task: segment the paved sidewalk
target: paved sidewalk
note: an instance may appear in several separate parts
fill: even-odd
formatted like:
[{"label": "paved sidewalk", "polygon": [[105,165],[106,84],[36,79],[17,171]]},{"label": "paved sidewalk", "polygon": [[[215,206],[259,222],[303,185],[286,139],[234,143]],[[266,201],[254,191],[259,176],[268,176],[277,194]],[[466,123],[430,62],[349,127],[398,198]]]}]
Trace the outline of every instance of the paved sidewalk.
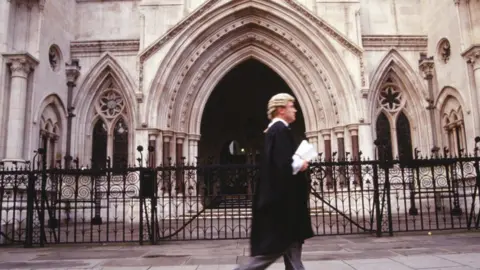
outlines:
[{"label": "paved sidewalk", "polygon": [[[167,242],[154,246],[139,246],[135,244],[85,245],[54,246],[50,247],[29,249],[19,248],[0,248],[0,269],[97,269],[170,270],[229,270],[234,268],[236,264],[248,261],[248,240],[213,240],[211,241]],[[307,270],[325,269],[332,270],[363,269],[368,270],[385,269],[392,270],[415,269],[438,269],[453,270],[480,269],[480,232],[450,233],[441,233],[435,232],[430,236],[423,232],[416,234],[406,234],[389,237],[378,238],[368,235],[317,237],[310,240],[304,246],[303,259]],[[280,261],[267,269],[275,270],[284,269],[282,262]]]}]

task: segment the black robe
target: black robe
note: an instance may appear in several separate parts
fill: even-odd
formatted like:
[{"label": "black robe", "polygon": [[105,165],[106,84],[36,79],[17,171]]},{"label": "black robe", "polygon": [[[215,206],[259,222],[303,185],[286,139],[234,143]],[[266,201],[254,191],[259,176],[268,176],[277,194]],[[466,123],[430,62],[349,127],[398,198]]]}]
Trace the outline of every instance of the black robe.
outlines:
[{"label": "black robe", "polygon": [[278,121],[269,128],[265,136],[265,143],[259,177],[256,184],[256,189],[253,201],[252,218],[252,230],[250,238],[251,250],[251,256],[277,254],[284,251],[294,242],[301,242],[313,236],[308,206],[310,183],[306,173],[302,171],[293,176],[293,170],[291,165],[293,161],[292,157],[296,149],[291,131],[283,122]]}]

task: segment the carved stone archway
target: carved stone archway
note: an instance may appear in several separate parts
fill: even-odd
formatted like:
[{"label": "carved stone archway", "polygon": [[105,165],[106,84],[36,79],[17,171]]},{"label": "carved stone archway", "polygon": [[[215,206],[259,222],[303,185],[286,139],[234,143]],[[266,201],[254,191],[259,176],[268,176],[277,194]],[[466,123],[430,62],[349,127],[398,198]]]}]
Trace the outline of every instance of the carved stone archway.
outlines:
[{"label": "carved stone archway", "polygon": [[[202,112],[211,92],[220,79],[236,65],[249,58],[254,58],[264,63],[281,76],[293,91],[304,114],[307,134],[315,140],[321,137],[319,131],[358,122],[358,115],[362,115],[354,90],[360,88],[360,82],[354,83],[351,75],[346,71],[346,67],[333,46],[314,24],[306,25],[304,16],[300,13],[274,1],[240,0],[228,2],[205,15],[205,21],[193,24],[178,37],[162,61],[146,98],[145,114],[141,124],[147,127],[158,128],[169,134],[179,134],[182,139],[186,136],[199,136]],[[358,56],[361,51],[354,46],[346,46]],[[151,53],[147,50],[140,58],[141,63]]]}]

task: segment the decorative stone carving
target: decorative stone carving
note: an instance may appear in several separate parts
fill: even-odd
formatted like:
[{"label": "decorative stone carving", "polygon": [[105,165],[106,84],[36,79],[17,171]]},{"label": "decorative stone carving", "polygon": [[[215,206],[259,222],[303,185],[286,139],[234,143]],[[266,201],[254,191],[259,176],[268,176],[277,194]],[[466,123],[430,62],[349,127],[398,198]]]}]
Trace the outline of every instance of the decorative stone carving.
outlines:
[{"label": "decorative stone carving", "polygon": [[[151,46],[140,55],[139,59],[140,63],[139,68],[139,88],[141,92],[143,89],[143,82],[144,62],[152,55],[160,49],[163,45],[176,36],[185,29],[189,27],[191,23],[202,17],[202,15],[211,9],[220,0],[211,0],[207,1],[180,23],[172,28]],[[358,46],[346,38],[335,29],[331,27],[304,7],[293,0],[283,0],[292,8],[298,12],[315,25],[319,27],[341,44],[360,58],[361,82],[364,88],[366,85],[363,57],[363,50]],[[273,3],[278,0],[264,0]],[[225,33],[230,31],[230,29],[224,29]],[[314,56],[310,55],[310,59]],[[199,55],[198,51],[196,55]]]},{"label": "decorative stone carving", "polygon": [[392,84],[389,84],[383,88],[379,95],[378,101],[380,105],[381,106],[386,110],[390,112],[394,112],[399,110],[402,106],[403,100],[402,92],[398,90],[396,86]]},{"label": "decorative stone carving", "polygon": [[60,64],[62,60],[62,56],[60,50],[57,45],[51,45],[49,49],[49,59],[50,67],[51,67],[53,71],[58,71],[59,69]]},{"label": "decorative stone carving", "polygon": [[[220,28],[220,30],[212,34],[202,43],[198,45],[199,49],[186,58],[190,60],[185,63],[179,78],[173,80],[178,82],[174,86],[173,91],[176,95],[180,88],[187,72],[191,69],[192,65],[198,58],[203,57],[204,53],[217,43],[215,42],[222,38],[232,31],[240,27],[256,27],[261,26],[270,30],[278,35],[277,37],[289,43],[300,53],[304,55],[317,70],[325,84],[328,94],[331,98],[331,102],[336,116],[335,122],[339,123],[338,109],[335,95],[331,86],[330,79],[326,76],[327,72],[323,69],[313,56],[314,54],[307,48],[296,41],[296,37],[292,36],[289,32],[280,25],[265,20],[256,16],[249,16],[238,21],[232,22],[230,27],[226,28]],[[217,53],[210,58],[197,74],[187,95],[187,100],[181,111],[181,125],[185,125],[186,110],[190,102],[189,100],[196,89],[198,81],[202,78],[203,74],[209,70],[213,62],[229,51],[236,47],[246,43],[261,43],[266,45],[292,64],[311,86],[312,80],[302,68],[299,61],[290,55],[277,45],[274,39],[265,37],[254,33],[249,33],[238,38],[230,42],[223,47],[217,50]],[[168,117],[169,117],[167,127],[172,128],[171,123],[176,96],[174,96],[170,101]],[[311,90],[316,98],[318,103],[320,103],[319,94],[315,95],[316,90]]]},{"label": "decorative stone carving", "polygon": [[[300,66],[294,64],[298,62],[278,46],[268,39],[256,33],[248,33],[250,34],[243,35],[233,40],[217,50],[217,53],[208,60],[198,73],[194,81],[198,81],[202,77],[205,72],[209,73],[210,69],[216,67],[212,65],[218,58],[222,58],[222,56],[237,47],[247,43],[255,43],[265,45],[274,50],[281,56],[295,66],[300,74],[303,76],[306,81],[312,81],[306,73],[302,71]],[[190,87],[185,100],[181,107],[181,113],[180,122],[181,130],[185,132],[185,126],[188,109],[191,105],[193,93],[197,90],[197,87]],[[313,57],[308,57],[312,64],[317,67],[322,75],[323,80],[327,86],[327,90],[331,98],[331,102],[337,117],[336,121],[339,122],[338,115],[338,109],[335,100],[335,96],[329,85],[329,79],[325,76],[326,72],[320,70],[317,63],[313,59]],[[169,122],[168,127],[171,127],[172,123],[171,115],[173,115],[173,110],[175,101],[175,97],[171,101],[169,108]],[[310,90],[316,98],[318,103],[320,104],[319,94],[316,89],[310,88]],[[175,94],[182,84],[177,82],[174,92]],[[202,56],[203,51],[199,53],[198,50],[192,58],[195,62],[195,55]],[[302,51],[304,55],[311,55],[305,47]],[[206,46],[199,46],[206,51],[210,47]],[[188,71],[189,67],[188,63],[183,70]],[[215,40],[207,39],[209,43],[214,43]],[[218,38],[222,36],[219,32],[218,35],[212,35]],[[282,32],[282,36],[288,37],[288,35]],[[325,119],[323,110],[321,119]]]},{"label": "decorative stone carving", "polygon": [[71,42],[70,49],[72,57],[76,57],[92,55],[99,55],[105,52],[118,53],[120,52],[125,53],[125,52],[138,53],[140,46],[140,41],[137,39],[130,39],[128,40],[119,40],[97,41],[75,41]]},{"label": "decorative stone carving", "polygon": [[437,49],[439,58],[445,63],[447,63],[449,60],[451,53],[451,47],[450,43],[448,39],[445,38],[440,40],[439,44]]},{"label": "decorative stone carving", "polygon": [[418,35],[393,35],[389,36],[383,35],[363,35],[362,40],[363,46],[366,51],[391,50],[393,46],[397,50],[420,51],[426,51],[428,47],[428,36],[426,35],[416,36]]},{"label": "decorative stone carving", "polygon": [[480,69],[480,44],[475,44],[477,45],[473,45],[462,54],[462,56],[466,59],[467,63],[471,64],[475,70],[478,69]]},{"label": "decorative stone carving", "polygon": [[116,90],[111,88],[105,90],[98,99],[96,105],[97,112],[101,114],[106,118],[110,119],[114,118],[124,111],[125,103],[121,94]]},{"label": "decorative stone carving", "polygon": [[427,79],[427,80],[432,78],[434,73],[434,61],[433,56],[429,57],[425,56],[427,55],[423,53],[421,54],[420,55],[419,64],[419,68],[423,73],[425,79]]},{"label": "decorative stone carving", "polygon": [[7,60],[7,64],[10,64],[10,69],[12,73],[12,77],[21,77],[26,78],[27,76],[33,69],[38,63],[38,62],[34,57],[27,53],[28,54],[4,54],[4,56]]},{"label": "decorative stone carving", "polygon": [[78,60],[71,60],[73,61],[69,64],[70,63],[66,63],[66,70],[67,84],[70,83],[76,84],[75,83],[77,79],[80,74],[81,66],[80,68]]}]

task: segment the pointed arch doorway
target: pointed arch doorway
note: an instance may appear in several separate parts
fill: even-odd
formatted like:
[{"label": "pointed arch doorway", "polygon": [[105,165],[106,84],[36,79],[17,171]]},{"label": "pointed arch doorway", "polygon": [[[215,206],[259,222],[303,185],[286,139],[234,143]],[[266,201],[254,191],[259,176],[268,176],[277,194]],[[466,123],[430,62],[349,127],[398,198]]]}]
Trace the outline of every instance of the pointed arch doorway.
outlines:
[{"label": "pointed arch doorway", "polygon": [[[288,93],[295,97],[292,91],[285,81],[274,71],[256,59],[248,59],[236,66],[225,75],[215,87],[206,104],[201,121],[201,139],[199,145],[199,157],[204,158],[210,158],[222,164],[235,164],[258,163],[263,149],[264,131],[269,122],[266,113],[268,100],[277,93]],[[290,125],[297,144],[305,135],[305,123],[303,114],[296,101],[297,114],[296,121]]]}]

